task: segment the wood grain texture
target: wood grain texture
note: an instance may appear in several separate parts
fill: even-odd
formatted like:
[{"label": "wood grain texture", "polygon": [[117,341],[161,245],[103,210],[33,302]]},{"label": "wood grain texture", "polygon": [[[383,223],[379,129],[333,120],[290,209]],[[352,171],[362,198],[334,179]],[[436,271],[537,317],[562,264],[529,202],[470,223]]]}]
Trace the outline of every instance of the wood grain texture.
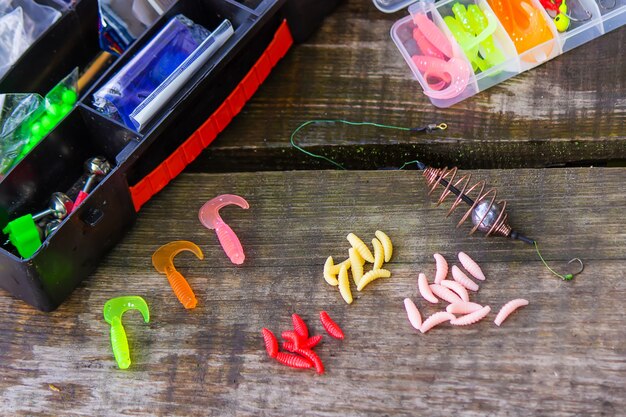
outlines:
[{"label": "wood grain texture", "polygon": [[197,172],[215,171],[333,168],[328,164],[303,155],[290,147],[289,136],[296,127],[310,119],[335,119],[364,120],[410,127],[445,121],[451,126],[445,133],[427,135],[377,129],[336,126],[307,129],[298,139],[307,150],[326,155],[354,169],[368,169],[386,166],[400,166],[403,162],[419,157],[438,165],[459,165],[465,168],[507,168],[597,164],[626,158],[626,28],[622,27],[447,109],[438,109],[429,103],[389,35],[392,24],[406,15],[406,10],[387,15],[376,9],[370,1],[346,0],[324,23],[318,32],[304,44],[294,46],[241,113],[191,168]]},{"label": "wood grain texture", "polygon": [[[89,279],[55,313],[40,313],[4,293],[0,298],[0,415],[18,416],[286,416],[455,415],[472,416],[619,416],[626,408],[625,279],[626,255],[623,184],[626,169],[583,169],[475,171],[475,177],[488,179],[509,201],[513,225],[538,240],[549,263],[563,272],[567,260],[577,255],[586,261],[585,273],[566,283],[547,273],[529,246],[501,238],[467,237],[467,228],[454,229],[454,219],[444,219],[445,208],[435,208],[416,171],[352,172],[327,171],[242,174],[184,174],[146,205],[136,225]],[[472,300],[493,306],[488,320],[466,328],[439,327],[422,336],[408,324],[402,300],[412,296],[425,317],[438,310],[420,299],[416,286],[418,272],[434,276],[433,252],[441,252],[451,264],[458,250],[464,250],[478,261],[488,277]],[[322,277],[323,260],[331,254],[338,261],[347,256],[346,234],[353,231],[368,243],[378,228],[387,232],[395,244],[394,258],[386,265],[393,277],[372,282],[348,307]],[[291,327],[290,315],[296,311],[307,321],[313,334],[325,333],[317,318],[320,310],[327,310],[346,332],[345,341],[325,339],[316,350],[328,368],[325,375],[289,369],[267,358],[260,331],[265,326],[278,333]],[[234,267],[225,256],[214,233],[201,227],[196,212],[205,201],[222,193],[237,193],[250,201],[250,210],[227,206],[220,213],[241,238],[247,257],[244,266]],[[133,363],[128,371],[117,370],[108,339],[109,329],[102,317],[102,306],[111,296],[142,295],[151,306],[151,322],[145,325],[136,311],[123,316]],[[176,257],[176,268],[188,279],[200,302],[194,311],[185,311],[172,293],[165,277],[152,269],[151,255],[161,244],[184,238],[200,245],[206,257],[204,262],[185,252]],[[492,322],[498,309],[510,299],[527,297],[531,304],[515,313],[499,329]]]}]

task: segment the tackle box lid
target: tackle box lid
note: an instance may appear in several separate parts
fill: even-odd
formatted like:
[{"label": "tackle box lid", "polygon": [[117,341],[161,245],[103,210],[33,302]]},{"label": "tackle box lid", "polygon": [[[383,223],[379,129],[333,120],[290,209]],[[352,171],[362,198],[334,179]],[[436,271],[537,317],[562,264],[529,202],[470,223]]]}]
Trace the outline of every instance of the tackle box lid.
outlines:
[{"label": "tackle box lid", "polygon": [[373,0],[374,5],[383,12],[388,13],[392,13],[405,8],[417,0]]}]

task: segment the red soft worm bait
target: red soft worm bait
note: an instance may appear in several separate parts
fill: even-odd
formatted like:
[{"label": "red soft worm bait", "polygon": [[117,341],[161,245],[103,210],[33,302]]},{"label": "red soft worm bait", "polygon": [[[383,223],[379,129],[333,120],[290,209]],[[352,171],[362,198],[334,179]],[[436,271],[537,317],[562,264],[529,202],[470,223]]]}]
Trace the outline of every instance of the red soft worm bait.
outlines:
[{"label": "red soft worm bait", "polygon": [[[283,331],[281,335],[283,339],[282,346],[283,352],[278,352],[278,342],[274,334],[269,330],[263,327],[262,331],[267,351],[269,356],[274,358],[280,363],[296,369],[305,369],[314,367],[318,374],[323,374],[325,370],[322,360],[312,349],[323,339],[323,335],[313,335],[309,338],[309,331],[307,325],[299,315],[294,313],[292,316],[292,321],[294,330]],[[320,319],[324,327],[330,336],[339,339],[344,339],[344,334],[340,327],[335,323],[324,310],[320,314]]]},{"label": "red soft worm bait", "polygon": [[312,348],[318,345],[319,343],[322,339],[323,338],[322,335],[313,335],[315,336],[311,336],[306,342],[304,346],[304,348]]},{"label": "red soft worm bait", "polygon": [[309,334],[307,325],[306,324],[303,320],[298,314],[294,313],[293,315],[292,313],[292,320],[294,329],[296,333],[300,336],[305,339],[307,339]]},{"label": "red soft worm bait", "polygon": [[284,340],[291,341],[297,347],[301,347],[306,343],[306,339],[303,338],[293,331],[283,331],[281,335]]},{"label": "red soft worm bait", "polygon": [[334,338],[339,339],[344,339],[344,334],[342,330],[330,317],[327,312],[323,311],[320,314],[320,320],[323,326],[329,335]]},{"label": "red soft worm bait", "polygon": [[[301,347],[303,349],[311,349],[317,345],[322,339],[322,335],[315,335],[308,339]],[[287,341],[282,344],[283,349],[292,352],[294,352],[296,348],[294,343],[291,341]]]},{"label": "red soft worm bait", "polygon": [[306,358],[312,362],[318,374],[324,374],[324,367],[322,362],[318,355],[309,349],[300,349],[296,348],[294,352]]},{"label": "red soft worm bait", "polygon": [[307,369],[312,367],[313,363],[308,359],[304,357],[298,355],[281,352],[279,352],[275,359],[282,364],[286,365],[293,368],[300,369]]},{"label": "red soft worm bait", "polygon": [[282,343],[282,347],[284,351],[285,350],[289,352],[295,352],[296,348],[293,342],[287,341],[286,341]]},{"label": "red soft worm bait", "polygon": [[278,353],[278,342],[275,336],[269,329],[263,328],[262,331],[266,349],[268,354],[271,358],[275,358]]}]

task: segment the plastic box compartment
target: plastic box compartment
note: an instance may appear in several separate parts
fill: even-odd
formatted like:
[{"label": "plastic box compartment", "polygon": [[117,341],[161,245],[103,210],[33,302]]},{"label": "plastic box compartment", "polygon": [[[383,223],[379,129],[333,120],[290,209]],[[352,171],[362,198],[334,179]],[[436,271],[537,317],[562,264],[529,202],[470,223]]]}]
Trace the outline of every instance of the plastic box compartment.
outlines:
[{"label": "plastic box compartment", "polygon": [[[63,300],[80,281],[82,276],[91,272],[98,260],[122,237],[124,230],[134,221],[135,215],[129,193],[122,192],[126,182],[118,164],[91,193],[87,201],[63,220],[62,224],[46,241],[39,251],[29,259],[23,260],[14,252],[0,250],[1,285],[5,290],[43,310],[51,310]],[[81,178],[84,160],[95,155],[102,155],[115,165],[117,150],[86,139],[91,134],[78,109],[75,109],[6,176],[0,185],[0,198],[1,216],[4,221],[15,218],[27,213],[36,213],[46,208],[51,194],[56,191],[66,192],[70,197],[75,197],[79,189],[75,183]],[[118,135],[122,133],[118,127]]]},{"label": "plastic box compartment", "polygon": [[97,1],[89,0],[82,0],[66,11],[62,15],[52,26],[29,47],[13,66],[11,70],[0,79],[0,93],[34,92],[44,95],[77,66],[82,68],[86,65],[100,52],[98,44],[98,16]]},{"label": "plastic box compartment", "polygon": [[[284,0],[179,0],[118,59],[80,100],[76,107],[0,182],[0,221],[3,228],[7,221],[29,213],[33,214],[45,210],[52,192],[63,192],[73,199],[84,184],[83,161],[101,154],[113,164],[112,170],[92,191],[80,207],[65,218],[58,229],[45,239],[37,252],[28,259],[22,259],[12,245],[4,245],[0,250],[0,287],[41,310],[50,311],[58,307],[80,281],[92,272],[106,253],[118,242],[133,223],[142,204],[161,189],[205,148],[241,109],[293,42],[290,27],[299,25],[297,18],[289,20],[295,7],[299,15],[312,15],[323,8],[311,2],[309,13],[298,8],[297,0],[287,8]],[[210,30],[226,18],[233,24],[235,33],[167,104],[140,135],[95,110],[91,102],[93,92],[132,58],[171,17],[182,13]]]},{"label": "plastic box compartment", "polygon": [[613,0],[597,0],[600,12],[602,16],[604,29],[606,33],[626,24],[626,0],[615,0],[615,7],[607,8],[606,5],[611,5]]},{"label": "plastic box compartment", "polygon": [[[572,21],[567,31],[559,33],[553,21],[538,0],[527,0],[536,8],[552,34],[551,39],[520,53],[502,24],[500,18],[490,6],[487,0],[446,0],[435,3],[422,0],[422,4],[426,7],[431,19],[450,41],[456,56],[466,57],[456,40],[442,19],[446,16],[453,15],[451,9],[455,3],[468,4],[476,4],[486,15],[490,13],[495,15],[498,22],[498,27],[493,35],[496,46],[503,52],[507,59],[503,62],[483,72],[479,70],[472,72],[464,90],[452,98],[438,98],[436,93],[426,81],[411,58],[413,54],[420,53],[419,48],[412,40],[412,31],[415,26],[410,15],[396,22],[391,29],[391,36],[425,93],[435,106],[445,108],[453,105],[475,94],[545,62],[584,43],[596,38],[611,30],[626,24],[626,0],[616,0],[614,7],[608,8],[602,5],[611,5],[613,0],[578,0],[568,3],[570,14],[580,19],[586,15],[583,8],[591,13],[592,17],[588,20],[580,22]],[[410,4],[414,0],[374,0],[377,7],[386,12],[395,11]]]}]

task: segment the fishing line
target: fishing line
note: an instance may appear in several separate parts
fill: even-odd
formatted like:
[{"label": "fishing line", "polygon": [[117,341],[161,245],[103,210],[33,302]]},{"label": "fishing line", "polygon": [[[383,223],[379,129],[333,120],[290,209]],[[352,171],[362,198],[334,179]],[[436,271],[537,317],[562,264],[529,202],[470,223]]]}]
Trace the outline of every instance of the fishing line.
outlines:
[{"label": "fishing line", "polygon": [[[351,126],[370,126],[378,128],[402,131],[421,132],[430,133],[437,130],[443,130],[447,129],[447,123],[431,124],[420,127],[407,127],[391,125],[365,121],[357,122],[340,119],[313,119],[305,122],[298,126],[292,133],[290,137],[290,142],[293,147],[303,153],[314,158],[324,160],[341,169],[346,170],[346,168],[341,164],[328,157],[311,152],[298,145],[295,141],[295,137],[301,130],[310,125],[319,124],[330,124],[339,123]],[[406,162],[400,169],[402,169],[407,165],[408,165],[417,161]]]}]

